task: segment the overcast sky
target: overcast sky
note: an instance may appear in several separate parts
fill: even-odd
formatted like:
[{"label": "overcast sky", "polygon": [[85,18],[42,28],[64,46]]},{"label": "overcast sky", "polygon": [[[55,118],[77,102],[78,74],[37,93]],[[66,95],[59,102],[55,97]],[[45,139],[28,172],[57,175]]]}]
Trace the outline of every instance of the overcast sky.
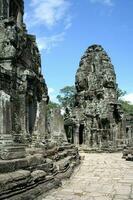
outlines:
[{"label": "overcast sky", "polygon": [[133,102],[133,0],[29,0],[25,0],[25,21],[27,25],[28,32],[36,35],[38,44],[42,55],[42,71],[49,89],[49,92],[52,100],[54,100],[60,89],[67,85],[73,85],[75,80],[75,76],[79,63],[80,59],[87,47],[93,44],[101,44],[111,58],[114,66],[117,77],[117,81],[120,89],[126,90],[128,94],[125,98]]}]

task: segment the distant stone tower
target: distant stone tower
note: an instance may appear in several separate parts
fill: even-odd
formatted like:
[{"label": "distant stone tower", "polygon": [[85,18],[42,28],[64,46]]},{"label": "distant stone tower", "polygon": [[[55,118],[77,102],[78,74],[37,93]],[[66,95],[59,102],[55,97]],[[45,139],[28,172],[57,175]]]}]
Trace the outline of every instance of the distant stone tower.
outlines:
[{"label": "distant stone tower", "polygon": [[93,45],[87,49],[84,55],[81,59],[79,68],[76,74],[76,80],[75,84],[77,93],[75,99],[75,107],[71,115],[71,120],[68,121],[67,114],[65,121],[65,128],[69,136],[74,143],[79,144],[85,144],[87,147],[97,149],[114,149],[124,145],[125,138],[124,132],[125,132],[124,128],[122,124],[122,117],[123,113],[117,99],[117,90],[116,77],[113,66],[110,59],[107,54],[104,50],[100,45]]}]

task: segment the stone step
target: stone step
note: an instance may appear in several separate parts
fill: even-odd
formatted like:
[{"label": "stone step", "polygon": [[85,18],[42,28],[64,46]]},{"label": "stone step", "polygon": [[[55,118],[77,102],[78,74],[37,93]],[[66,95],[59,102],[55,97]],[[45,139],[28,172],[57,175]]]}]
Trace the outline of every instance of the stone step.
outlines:
[{"label": "stone step", "polygon": [[39,171],[37,170],[31,173],[30,171],[26,170],[20,170],[10,173],[4,174],[0,174],[0,200],[5,199],[11,200],[24,199],[28,199],[28,200],[37,198],[36,197],[36,196],[41,195],[42,192],[45,192],[53,188],[54,188],[58,187],[61,183],[60,181],[56,179],[52,176],[46,176],[46,173],[43,171]]},{"label": "stone step", "polygon": [[4,145],[10,145],[14,144],[13,140],[12,135],[8,134],[0,134],[0,148]]},{"label": "stone step", "polygon": [[4,145],[0,147],[1,148],[0,151],[0,158],[4,160],[9,160],[13,159],[24,158],[26,155],[25,146],[18,145],[10,146],[11,145],[7,146],[9,145],[4,146]]},{"label": "stone step", "polygon": [[33,168],[37,167],[39,165],[46,163],[46,161],[43,156],[44,155],[38,154],[34,154],[36,155],[28,156],[25,158],[18,159],[6,160],[0,160],[0,173],[3,173],[12,172],[16,170],[23,169],[27,169],[32,167]]}]

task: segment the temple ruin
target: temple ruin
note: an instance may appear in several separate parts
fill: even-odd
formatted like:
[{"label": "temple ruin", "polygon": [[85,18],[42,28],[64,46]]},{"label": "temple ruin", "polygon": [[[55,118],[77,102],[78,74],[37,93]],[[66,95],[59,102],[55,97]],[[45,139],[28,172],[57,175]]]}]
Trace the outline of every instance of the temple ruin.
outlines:
[{"label": "temple ruin", "polygon": [[126,124],[124,115],[121,106],[118,101],[117,92],[116,76],[115,73],[114,68],[108,55],[100,45],[92,45],[87,49],[85,53],[81,59],[76,75],[75,87],[76,87],[75,105],[72,111],[67,110],[65,117],[65,128],[69,142],[73,143],[77,145],[81,145],[91,150],[104,150],[111,151],[120,149],[131,141],[131,136],[127,133],[126,135]]},{"label": "temple ruin", "polygon": [[117,98],[117,90],[116,77],[113,66],[110,59],[104,49],[99,45],[94,45],[88,48],[81,60],[79,68],[76,75],[76,80],[75,84],[76,88],[75,103],[73,110],[66,109],[65,120],[65,125],[59,109],[49,109],[48,105],[49,99],[47,86],[41,71],[41,58],[39,50],[36,43],[36,37],[29,34],[23,21],[24,9],[24,0],[0,0],[0,200],[4,199],[13,200],[32,200],[51,189],[59,187],[62,183],[62,179],[70,177],[74,169],[80,162],[80,158],[77,146],[81,145],[84,149],[102,151],[113,151],[121,149],[127,145],[132,147],[133,135],[132,116],[125,117]]},{"label": "temple ruin", "polygon": [[0,114],[0,192],[0,199],[7,199],[11,200],[20,199],[34,199],[43,192],[45,192],[51,188],[59,186],[62,178],[70,176],[74,168],[79,162],[79,156],[77,148],[73,145],[69,144],[66,139],[65,132],[62,132],[62,143],[59,143],[52,135],[52,129],[49,129],[49,123],[47,115],[47,105],[49,100],[47,86],[41,72],[41,63],[40,54],[36,42],[35,36],[27,33],[26,27],[23,22],[24,6],[23,0],[0,0]]},{"label": "temple ruin", "polygon": [[[64,119],[62,115],[61,116],[61,112],[60,108],[51,108],[53,109],[49,109],[48,112],[48,131],[49,135],[51,135],[51,139],[59,144],[65,143],[67,142],[67,138],[64,127]],[[49,133],[52,133],[52,136],[51,134]]]},{"label": "temple ruin", "polygon": [[123,152],[123,158],[129,161],[133,161],[133,115],[131,114],[129,114],[125,116],[125,120],[126,132],[126,137],[130,139],[129,140],[128,144],[124,147]]}]

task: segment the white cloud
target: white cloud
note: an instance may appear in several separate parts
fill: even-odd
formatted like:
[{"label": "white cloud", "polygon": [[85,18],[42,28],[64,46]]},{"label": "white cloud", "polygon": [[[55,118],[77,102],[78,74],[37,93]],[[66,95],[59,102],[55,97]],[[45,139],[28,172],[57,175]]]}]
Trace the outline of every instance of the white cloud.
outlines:
[{"label": "white cloud", "polygon": [[24,21],[26,21],[28,15],[25,11],[24,16]]},{"label": "white cloud", "polygon": [[70,15],[66,17],[65,22],[65,30],[68,30],[72,25],[72,19]]},{"label": "white cloud", "polygon": [[49,28],[53,27],[55,25],[59,22],[65,20],[67,18],[68,12],[70,6],[70,2],[67,0],[31,0],[31,2],[30,6],[32,10],[32,12],[30,12],[30,16],[27,16],[27,21],[29,17],[31,27],[32,26],[35,26],[37,24],[42,24]]},{"label": "white cloud", "polygon": [[109,6],[113,6],[113,4],[112,0],[90,0],[91,3],[99,3]]},{"label": "white cloud", "polygon": [[131,94],[128,94],[122,97],[121,99],[126,100],[124,101],[129,101],[132,105],[133,103],[133,93],[129,93]]},{"label": "white cloud", "polygon": [[56,90],[53,88],[48,88],[48,94],[50,98],[50,99],[52,102],[56,102],[57,103],[58,102],[56,97],[57,95]]},{"label": "white cloud", "polygon": [[[72,23],[72,18],[69,9],[71,5],[70,0],[30,0],[29,3],[29,8],[24,17],[24,19],[27,25],[28,25],[28,29],[33,31],[38,29],[37,42],[40,50],[44,50],[48,53],[52,48],[56,46],[65,39],[65,35],[68,29],[71,27]],[[48,34],[49,33],[48,37],[46,34]]]},{"label": "white cloud", "polygon": [[58,45],[58,43],[62,42],[64,40],[65,32],[62,32],[62,33],[54,35],[47,37],[42,37],[37,39],[38,46],[40,50],[44,50],[48,52],[54,47]]},{"label": "white cloud", "polygon": [[55,92],[54,88],[48,88],[48,93],[49,95]]}]

